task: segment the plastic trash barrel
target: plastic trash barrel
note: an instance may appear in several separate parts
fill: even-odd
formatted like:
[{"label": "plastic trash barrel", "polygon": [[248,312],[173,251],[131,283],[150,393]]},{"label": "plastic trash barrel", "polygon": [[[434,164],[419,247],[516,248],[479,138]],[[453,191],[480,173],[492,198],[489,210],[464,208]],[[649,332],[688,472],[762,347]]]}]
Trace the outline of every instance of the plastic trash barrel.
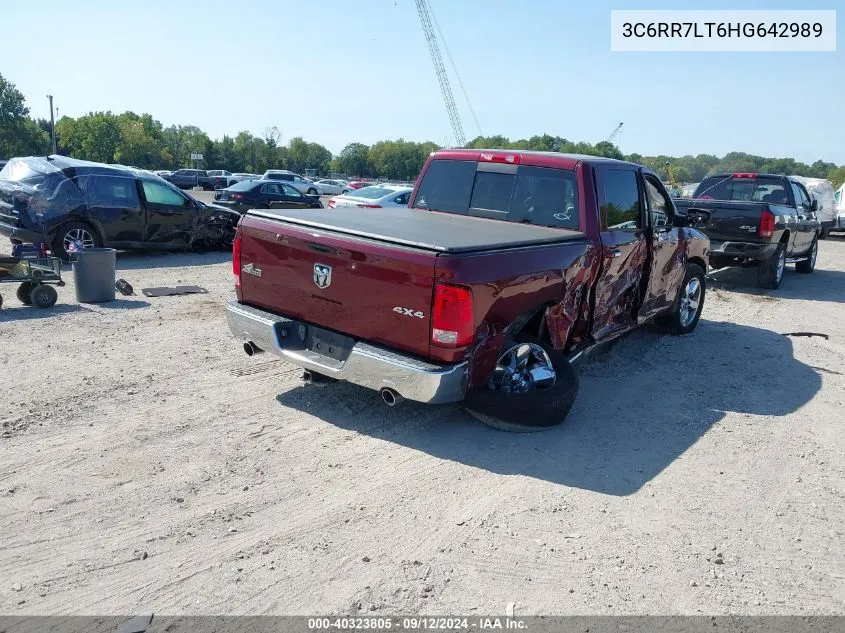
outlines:
[{"label": "plastic trash barrel", "polygon": [[72,263],[75,285],[76,300],[81,303],[101,303],[115,300],[115,284],[116,250],[109,248],[88,248],[72,253]]}]

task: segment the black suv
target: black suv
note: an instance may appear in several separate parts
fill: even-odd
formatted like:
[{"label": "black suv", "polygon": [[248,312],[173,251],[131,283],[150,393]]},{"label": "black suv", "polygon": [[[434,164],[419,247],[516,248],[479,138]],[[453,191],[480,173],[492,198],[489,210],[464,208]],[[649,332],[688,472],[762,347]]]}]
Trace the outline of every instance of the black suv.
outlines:
[{"label": "black suv", "polygon": [[47,242],[54,254],[66,258],[71,247],[153,248],[158,249],[189,248],[225,248],[230,246],[240,214],[232,210],[198,201],[151,172],[120,166],[90,162],[55,155],[46,157],[12,158],[0,172],[0,234],[9,237],[13,243],[34,243]]}]

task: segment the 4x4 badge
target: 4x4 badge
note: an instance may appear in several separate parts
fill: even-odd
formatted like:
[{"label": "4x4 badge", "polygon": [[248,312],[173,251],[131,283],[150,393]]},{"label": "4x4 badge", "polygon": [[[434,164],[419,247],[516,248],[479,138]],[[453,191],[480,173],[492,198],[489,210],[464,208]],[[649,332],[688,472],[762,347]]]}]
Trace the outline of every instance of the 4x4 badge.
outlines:
[{"label": "4x4 badge", "polygon": [[242,272],[251,275],[261,278],[262,274],[262,270],[251,263],[242,266]]}]

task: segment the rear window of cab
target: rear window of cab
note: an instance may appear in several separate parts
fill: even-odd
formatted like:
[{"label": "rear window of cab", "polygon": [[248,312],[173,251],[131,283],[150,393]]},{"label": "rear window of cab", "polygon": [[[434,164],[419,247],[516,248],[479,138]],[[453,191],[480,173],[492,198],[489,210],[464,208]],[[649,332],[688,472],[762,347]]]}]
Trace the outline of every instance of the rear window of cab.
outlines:
[{"label": "rear window of cab", "polygon": [[431,161],[419,186],[414,202],[414,208],[576,230],[580,229],[575,171],[561,169],[520,165],[514,170],[505,171],[480,169],[476,160],[453,160],[439,159]]}]

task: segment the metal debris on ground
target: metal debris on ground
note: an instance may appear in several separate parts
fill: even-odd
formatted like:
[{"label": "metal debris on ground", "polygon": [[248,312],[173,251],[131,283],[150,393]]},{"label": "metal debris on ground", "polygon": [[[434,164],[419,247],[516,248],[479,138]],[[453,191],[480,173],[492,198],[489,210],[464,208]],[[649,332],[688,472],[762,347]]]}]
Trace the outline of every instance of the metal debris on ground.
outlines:
[{"label": "metal debris on ground", "polygon": [[204,294],[208,292],[207,290],[198,286],[177,286],[173,287],[163,287],[145,288],[141,290],[143,294],[148,297],[156,297],[189,294]]}]

